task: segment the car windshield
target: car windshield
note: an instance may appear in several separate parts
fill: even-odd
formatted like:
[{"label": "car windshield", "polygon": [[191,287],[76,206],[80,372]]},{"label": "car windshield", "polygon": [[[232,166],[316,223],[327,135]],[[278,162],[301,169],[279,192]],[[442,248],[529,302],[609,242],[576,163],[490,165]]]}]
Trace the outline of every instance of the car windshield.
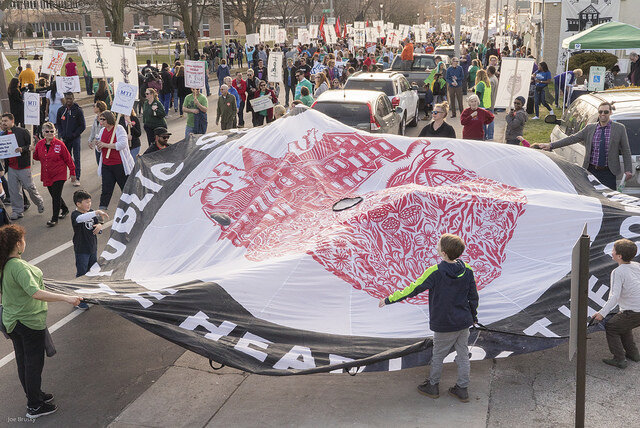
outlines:
[{"label": "car windshield", "polygon": [[387,96],[391,96],[395,95],[392,80],[362,80],[348,79],[345,84],[344,89],[368,90],[384,92]]},{"label": "car windshield", "polygon": [[314,109],[349,126],[353,126],[364,123],[369,123],[370,119],[370,114],[368,105],[364,104],[329,102],[316,102],[312,109]]},{"label": "car windshield", "polygon": [[[411,68],[412,71],[424,71],[427,69],[432,69],[436,67],[435,61],[433,56],[415,56]],[[400,56],[396,56],[392,64],[391,69],[394,70],[404,70]]]},{"label": "car windshield", "polygon": [[618,122],[625,125],[628,137],[630,148],[632,155],[640,155],[640,119],[630,119],[628,120],[619,120]]}]

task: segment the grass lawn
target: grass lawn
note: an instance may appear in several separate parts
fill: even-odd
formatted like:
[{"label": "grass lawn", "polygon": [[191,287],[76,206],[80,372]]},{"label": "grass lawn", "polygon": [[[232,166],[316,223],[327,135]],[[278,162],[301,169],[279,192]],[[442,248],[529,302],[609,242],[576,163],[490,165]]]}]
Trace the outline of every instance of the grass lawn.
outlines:
[{"label": "grass lawn", "polygon": [[528,142],[532,144],[537,143],[550,143],[550,135],[555,125],[544,123],[544,117],[540,118],[542,119],[532,120],[534,116],[533,114],[529,115],[529,119],[526,123],[524,129],[524,137]]}]

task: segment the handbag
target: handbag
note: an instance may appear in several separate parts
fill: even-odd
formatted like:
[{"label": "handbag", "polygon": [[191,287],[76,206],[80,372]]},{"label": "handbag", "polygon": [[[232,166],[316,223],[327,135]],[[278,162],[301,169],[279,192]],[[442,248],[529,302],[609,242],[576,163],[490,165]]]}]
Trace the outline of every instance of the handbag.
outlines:
[{"label": "handbag", "polygon": [[10,337],[8,335],[8,333],[2,321],[2,317],[3,307],[0,303],[0,332],[4,335],[6,339],[10,339]]}]

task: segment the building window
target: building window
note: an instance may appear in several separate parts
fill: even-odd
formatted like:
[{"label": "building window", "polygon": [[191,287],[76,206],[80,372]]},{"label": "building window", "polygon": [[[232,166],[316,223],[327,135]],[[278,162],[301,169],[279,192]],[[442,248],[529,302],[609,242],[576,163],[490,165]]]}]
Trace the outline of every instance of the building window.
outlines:
[{"label": "building window", "polygon": [[87,14],[85,16],[85,32],[89,33],[92,31],[91,26],[91,16]]}]

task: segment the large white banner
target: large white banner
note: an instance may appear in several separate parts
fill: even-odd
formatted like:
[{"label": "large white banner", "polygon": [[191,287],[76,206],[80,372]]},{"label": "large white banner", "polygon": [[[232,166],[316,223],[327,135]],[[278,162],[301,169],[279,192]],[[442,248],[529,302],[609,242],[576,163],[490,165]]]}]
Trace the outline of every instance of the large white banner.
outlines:
[{"label": "large white banner", "polygon": [[337,43],[337,37],[334,26],[332,25],[328,25],[324,27],[326,40],[326,43],[330,45]]},{"label": "large white banner", "polygon": [[515,98],[522,95],[526,100],[528,97],[530,80],[535,61],[532,59],[502,57],[501,73],[495,103],[495,108],[510,108]]},{"label": "large white banner", "polygon": [[309,35],[312,40],[314,40],[318,38],[319,36],[319,29],[318,25],[310,25],[309,28]]},{"label": "large white banner", "polygon": [[64,62],[67,56],[66,52],[59,51],[48,48],[43,49],[42,69],[42,73],[52,75],[59,74],[64,64]]},{"label": "large white banner", "polygon": [[284,53],[272,51],[268,58],[268,64],[267,68],[268,74],[268,80],[271,82],[283,82],[283,67]]},{"label": "large white banner", "polygon": [[[558,50],[559,54],[556,68],[556,72],[560,73],[565,71],[565,62],[567,55],[567,51],[562,48],[562,43],[564,39],[599,24],[611,21],[617,21],[619,17],[620,4],[620,0],[567,0],[561,2],[562,8],[560,33]],[[553,64],[549,64],[551,69],[553,69]]]},{"label": "large white banner", "polygon": [[23,96],[24,98],[24,125],[40,125],[40,94],[33,92],[25,92]]},{"label": "large white banner", "polygon": [[112,45],[110,54],[117,58],[116,62],[119,66],[113,75],[115,87],[120,82],[128,83],[137,85],[138,77],[136,48],[131,46],[117,45]]},{"label": "large white banner", "polygon": [[[106,38],[92,37],[83,37],[84,48],[82,54],[86,55],[84,58],[86,64],[89,64],[93,78],[115,77],[119,72],[121,56],[114,51],[110,39]],[[136,77],[137,79],[137,70]]]},{"label": "large white banner", "polygon": [[276,42],[277,44],[281,44],[286,43],[286,35],[287,37],[286,29],[282,28],[278,28],[277,31],[276,38]]},{"label": "large white banner", "polygon": [[298,31],[298,39],[299,43],[303,45],[307,44],[307,46],[310,42],[310,38],[308,29],[303,28],[299,28]]},{"label": "large white banner", "polygon": [[400,45],[400,39],[399,30],[392,30],[387,32],[386,45],[386,46],[391,47],[399,47]]},{"label": "large white banner", "polygon": [[355,28],[354,31],[354,43],[353,41],[354,46],[359,47],[365,47],[366,37],[365,35],[366,33],[365,29]]}]

